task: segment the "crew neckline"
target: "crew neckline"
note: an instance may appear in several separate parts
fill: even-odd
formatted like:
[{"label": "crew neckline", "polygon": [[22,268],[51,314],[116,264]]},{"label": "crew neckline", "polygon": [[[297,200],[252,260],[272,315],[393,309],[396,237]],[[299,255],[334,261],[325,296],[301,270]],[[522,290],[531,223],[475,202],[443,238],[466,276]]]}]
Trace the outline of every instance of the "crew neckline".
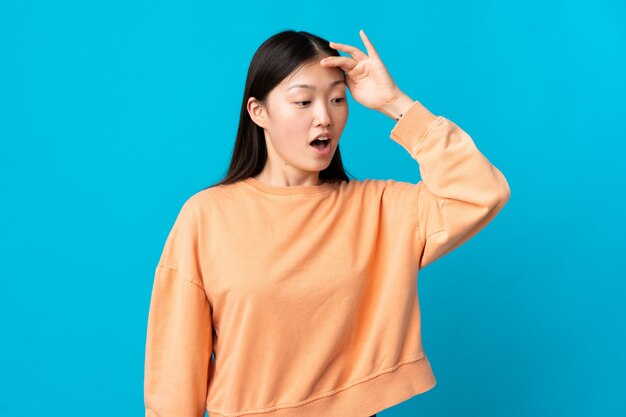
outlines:
[{"label": "crew neckline", "polygon": [[319,185],[280,186],[274,186],[261,181],[253,177],[249,177],[242,180],[242,182],[260,191],[268,194],[281,195],[313,194],[319,194],[327,192],[333,189],[335,185],[331,182],[325,182]]}]

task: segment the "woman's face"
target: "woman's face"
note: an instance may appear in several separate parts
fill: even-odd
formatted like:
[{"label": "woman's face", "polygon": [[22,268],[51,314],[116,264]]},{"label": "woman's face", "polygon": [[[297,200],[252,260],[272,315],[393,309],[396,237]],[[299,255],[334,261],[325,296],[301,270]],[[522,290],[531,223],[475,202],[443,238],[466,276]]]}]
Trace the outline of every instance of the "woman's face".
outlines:
[{"label": "woman's face", "polygon": [[[269,167],[265,166],[267,176],[282,177],[290,182],[299,182],[311,175],[315,176],[330,164],[348,117],[348,107],[344,74],[339,68],[330,68],[319,65],[319,58],[312,63],[306,64],[287,77],[270,92],[265,103],[259,103],[252,96],[248,103],[248,110],[255,123],[264,128]],[[325,153],[319,151],[309,143],[320,133],[328,133],[330,138],[329,152]]]}]

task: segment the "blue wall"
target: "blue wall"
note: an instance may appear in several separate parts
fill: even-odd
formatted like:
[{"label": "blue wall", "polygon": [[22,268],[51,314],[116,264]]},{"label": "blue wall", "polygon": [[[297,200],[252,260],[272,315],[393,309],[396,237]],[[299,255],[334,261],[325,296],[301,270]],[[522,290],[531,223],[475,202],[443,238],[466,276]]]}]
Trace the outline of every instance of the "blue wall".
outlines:
[{"label": "blue wall", "polygon": [[[357,32],[363,27],[400,89],[436,113],[451,119],[469,133],[483,154],[507,176],[512,197],[499,216],[471,241],[421,271],[418,287],[422,309],[424,344],[439,384],[432,390],[382,412],[379,416],[625,416],[626,280],[617,270],[624,258],[626,177],[625,142],[626,7],[619,1],[530,1],[516,3],[491,1],[302,2],[213,3],[196,1],[4,2],[0,5],[0,237],[2,269],[0,283],[0,416],[135,416],[143,414],[143,366],[147,313],[154,270],[166,236],[184,199],[225,175],[236,131],[247,67],[254,51],[265,38],[285,29],[307,30],[330,40],[364,48]],[[419,181],[418,164],[388,136],[395,123],[387,117],[349,99],[350,116],[340,144],[345,166],[355,177]]]}]

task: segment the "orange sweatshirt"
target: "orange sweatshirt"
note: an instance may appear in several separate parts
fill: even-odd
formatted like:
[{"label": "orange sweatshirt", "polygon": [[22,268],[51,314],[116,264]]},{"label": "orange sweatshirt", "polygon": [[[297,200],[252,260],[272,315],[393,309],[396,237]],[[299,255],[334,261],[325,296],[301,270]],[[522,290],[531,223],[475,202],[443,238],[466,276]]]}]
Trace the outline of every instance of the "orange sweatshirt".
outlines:
[{"label": "orange sweatshirt", "polygon": [[422,179],[416,184],[391,180],[369,180],[286,187],[273,186],[250,177],[237,183],[209,188],[192,195],[184,203],[166,240],[155,274],[148,317],[144,385],[146,417],[203,417],[206,408],[210,416],[315,417],[366,417],[435,387],[436,381],[422,344],[417,282],[418,270],[466,242],[494,218],[510,197],[510,188],[503,174],[481,154],[468,134],[447,118],[433,115],[417,100],[391,130],[391,138],[406,149],[418,163]]}]

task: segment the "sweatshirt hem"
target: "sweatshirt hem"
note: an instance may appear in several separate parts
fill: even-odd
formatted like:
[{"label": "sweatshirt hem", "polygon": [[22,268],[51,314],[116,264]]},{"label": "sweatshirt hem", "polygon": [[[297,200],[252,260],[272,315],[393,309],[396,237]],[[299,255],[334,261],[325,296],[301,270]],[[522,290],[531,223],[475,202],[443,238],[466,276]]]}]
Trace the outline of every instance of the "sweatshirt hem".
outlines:
[{"label": "sweatshirt hem", "polygon": [[265,417],[307,417],[318,415],[328,417],[342,417],[348,415],[368,416],[381,411],[431,389],[437,384],[428,357],[423,353],[408,363],[402,362],[391,368],[376,372],[351,383],[348,387],[342,388],[318,395],[298,403],[281,404],[263,409],[251,409],[235,412],[224,412],[207,404],[206,408],[210,416],[233,417],[253,415],[259,415]]}]

